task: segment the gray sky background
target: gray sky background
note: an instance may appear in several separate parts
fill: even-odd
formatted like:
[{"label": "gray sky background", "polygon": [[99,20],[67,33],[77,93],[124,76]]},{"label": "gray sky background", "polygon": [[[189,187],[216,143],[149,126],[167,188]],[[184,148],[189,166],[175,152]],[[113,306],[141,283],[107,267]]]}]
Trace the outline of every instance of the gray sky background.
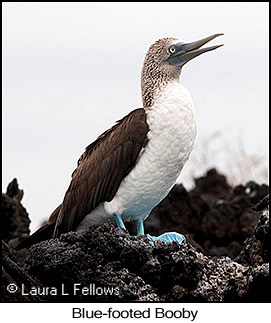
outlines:
[{"label": "gray sky background", "polygon": [[266,179],[266,172],[255,173],[248,161],[257,166],[258,157],[266,170],[268,159],[268,6],[267,2],[252,2],[154,3],[21,3],[3,3],[3,170],[2,191],[15,176],[25,193],[22,203],[30,214],[32,231],[59,205],[70,182],[71,175],[84,148],[117,120],[135,108],[141,107],[140,84],[140,72],[145,53],[150,45],[157,39],[170,36],[192,41],[223,31],[224,36],[217,38],[212,44],[225,43],[223,47],[199,57],[187,64],[183,69],[181,81],[189,90],[194,100],[198,129],[198,134],[194,151],[179,180],[188,188],[191,175],[200,175],[210,166],[217,166],[226,174],[240,174],[240,182],[245,181],[247,177],[261,182]]}]

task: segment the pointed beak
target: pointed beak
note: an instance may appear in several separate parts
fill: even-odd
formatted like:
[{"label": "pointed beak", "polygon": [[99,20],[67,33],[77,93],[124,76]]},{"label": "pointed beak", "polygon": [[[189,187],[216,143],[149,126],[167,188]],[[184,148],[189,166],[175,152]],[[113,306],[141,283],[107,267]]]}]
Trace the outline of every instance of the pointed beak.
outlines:
[{"label": "pointed beak", "polygon": [[213,50],[222,46],[224,45],[217,45],[208,47],[200,48],[204,45],[213,39],[224,34],[218,33],[197,41],[188,43],[182,42],[175,44],[170,47],[174,48],[169,52],[171,52],[169,57],[168,60],[169,63],[175,66],[181,67],[189,61],[194,58],[202,54],[203,53]]}]

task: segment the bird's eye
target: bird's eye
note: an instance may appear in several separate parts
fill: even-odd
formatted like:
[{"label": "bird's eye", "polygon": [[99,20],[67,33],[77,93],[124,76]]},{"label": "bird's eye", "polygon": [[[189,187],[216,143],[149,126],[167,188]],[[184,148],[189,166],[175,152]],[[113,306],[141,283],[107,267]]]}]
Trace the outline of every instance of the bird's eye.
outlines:
[{"label": "bird's eye", "polygon": [[170,47],[169,48],[169,52],[173,54],[176,50],[177,49],[173,46],[172,46]]}]

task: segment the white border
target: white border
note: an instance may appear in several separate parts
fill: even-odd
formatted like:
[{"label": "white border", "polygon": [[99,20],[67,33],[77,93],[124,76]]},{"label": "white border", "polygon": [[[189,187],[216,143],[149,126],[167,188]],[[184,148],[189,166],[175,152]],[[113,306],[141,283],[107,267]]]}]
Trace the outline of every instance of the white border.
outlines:
[{"label": "white border", "polygon": [[[0,316],[2,322],[22,322],[32,323],[40,322],[38,323],[75,322],[152,322],[155,320],[162,323],[169,322],[192,322],[191,318],[173,318],[169,319],[165,318],[161,319],[155,318],[155,310],[157,307],[172,311],[179,311],[184,308],[187,310],[198,311],[194,322],[199,323],[234,323],[243,322],[248,323],[263,322],[270,322],[270,303],[208,303],[204,304],[200,303],[73,303],[8,303],[0,303]],[[78,318],[72,318],[72,311],[73,307],[77,307],[84,308],[88,310],[99,310],[106,312],[111,307],[115,310],[121,311],[130,309],[143,311],[150,308],[151,319],[138,319],[134,318],[122,319],[108,319],[108,317],[96,319]]]}]

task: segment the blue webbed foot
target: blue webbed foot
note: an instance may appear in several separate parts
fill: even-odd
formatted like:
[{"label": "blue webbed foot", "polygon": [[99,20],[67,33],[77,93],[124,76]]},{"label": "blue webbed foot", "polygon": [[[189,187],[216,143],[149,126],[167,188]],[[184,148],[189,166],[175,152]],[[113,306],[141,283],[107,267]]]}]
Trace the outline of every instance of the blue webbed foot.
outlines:
[{"label": "blue webbed foot", "polygon": [[[146,235],[151,245],[154,246],[154,241],[156,241],[158,240],[163,242],[166,243],[174,241],[177,241],[180,245],[185,239],[185,238],[182,234],[174,232],[167,232],[169,233],[165,233],[157,237],[149,235],[149,234]],[[136,221],[137,227],[137,236],[142,235],[144,235],[144,227],[143,220],[138,220]]]},{"label": "blue webbed foot", "polygon": [[[174,232],[167,232],[169,233],[165,233],[157,237],[149,235],[149,234],[146,235],[151,245],[154,246],[154,241],[161,241],[165,243],[176,241],[180,244],[185,240],[185,238],[182,234]],[[144,235],[144,227],[143,220],[138,220],[136,221],[137,229],[137,236],[142,235]],[[115,220],[118,226],[126,230],[126,228],[123,222],[122,218],[120,214],[114,214]]]},{"label": "blue webbed foot", "polygon": [[149,234],[146,235],[150,242],[153,247],[154,245],[154,241],[156,241],[158,240],[163,242],[166,243],[174,241],[177,241],[180,245],[185,239],[185,238],[182,234],[174,232],[168,232],[170,233],[165,233],[157,237],[149,235]]}]

